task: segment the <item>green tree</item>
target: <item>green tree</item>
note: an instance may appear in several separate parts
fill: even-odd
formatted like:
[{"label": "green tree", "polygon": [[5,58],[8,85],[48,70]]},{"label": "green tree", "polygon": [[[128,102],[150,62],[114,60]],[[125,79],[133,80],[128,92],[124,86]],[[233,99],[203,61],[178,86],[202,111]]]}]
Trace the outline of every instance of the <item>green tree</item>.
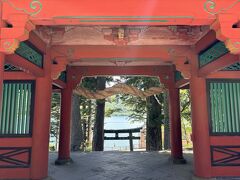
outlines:
[{"label": "green tree", "polygon": [[164,117],[164,123],[163,121],[164,127],[164,150],[166,150],[170,149],[170,134],[169,119],[169,109],[168,96],[168,92],[166,92],[163,94],[164,98],[163,96],[164,100],[162,101],[164,101],[163,105]]},{"label": "green tree", "polygon": [[71,150],[74,151],[78,151],[83,150],[83,146],[84,142],[83,137],[84,139],[83,124],[80,112],[80,97],[78,95],[74,94],[73,93],[72,102],[72,121],[71,126],[72,124],[71,131]]},{"label": "green tree", "polygon": [[60,95],[61,97],[60,93],[53,93],[52,96],[51,113],[51,117],[50,132],[50,137],[54,137],[55,138],[54,145],[52,146],[50,145],[51,148],[53,148],[53,150],[57,149],[58,145],[59,137],[60,121]]},{"label": "green tree", "polygon": [[[92,127],[94,122],[95,114],[96,101],[94,100],[88,99],[82,96],[80,96],[80,114],[82,121],[83,130],[83,134],[84,148],[87,149],[91,149],[92,145],[92,136],[91,138],[92,131]],[[82,81],[80,85],[81,86],[92,91],[95,91],[96,89],[96,82],[97,82],[95,77],[85,77]]]},{"label": "green tree", "polygon": [[[155,99],[158,97],[154,96],[151,96],[147,98],[147,121],[146,126],[147,130],[146,139],[146,150],[153,151],[157,151],[162,149],[162,136],[161,127],[163,118],[162,115],[162,104],[161,104],[157,101],[160,101]],[[161,99],[160,102],[162,101],[162,97],[159,95]]]},{"label": "green tree", "polygon": [[[135,97],[127,95],[122,95],[122,99],[126,106],[129,107],[131,113],[130,114],[130,120],[135,121],[141,121],[146,122],[147,133],[146,136],[146,150],[153,151],[162,149],[162,137],[161,126],[163,122],[163,107],[162,109],[163,103],[163,96],[161,95],[157,95],[151,96],[146,99],[142,99],[139,97]],[[160,83],[158,78],[142,77],[122,77],[125,78],[125,83],[133,86],[137,87],[142,90],[146,90],[152,87],[160,86]]]},{"label": "green tree", "polygon": [[[104,147],[104,122],[105,104],[105,99],[101,99],[96,101],[96,113],[94,125],[93,138],[93,151],[103,151]],[[97,77],[97,81],[96,88],[98,90],[104,90],[106,87],[106,78],[104,77]]]},{"label": "green tree", "polygon": [[181,112],[181,116],[182,134],[183,140],[187,141],[186,142],[186,146],[188,147],[192,147],[192,144],[190,139],[191,129],[192,131],[191,124],[191,112],[190,97],[190,93],[188,89],[183,89],[185,90],[180,90],[180,98]]}]

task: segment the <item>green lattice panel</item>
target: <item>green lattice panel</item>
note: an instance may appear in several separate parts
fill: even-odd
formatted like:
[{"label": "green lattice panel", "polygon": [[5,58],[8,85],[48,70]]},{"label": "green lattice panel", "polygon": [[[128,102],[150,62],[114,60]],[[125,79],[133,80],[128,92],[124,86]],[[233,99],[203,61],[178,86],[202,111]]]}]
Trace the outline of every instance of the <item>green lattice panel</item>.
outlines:
[{"label": "green lattice panel", "polygon": [[20,47],[16,49],[15,53],[27,60],[41,68],[43,67],[43,54],[39,51],[38,51],[36,47],[35,47],[30,43],[26,41],[25,42],[21,42],[19,46]]},{"label": "green lattice panel", "polygon": [[211,80],[209,81],[208,82],[208,98],[210,117],[209,115],[210,121],[210,129],[212,134],[225,134],[227,135],[236,134],[240,133],[240,113],[239,108],[240,110],[240,81],[238,80]]},{"label": "green lattice panel", "polygon": [[67,80],[67,75],[66,71],[65,71],[61,72],[61,73],[59,77],[60,80],[64,82],[68,81]]},{"label": "green lattice panel", "polygon": [[10,72],[21,71],[20,69],[10,64],[5,64],[4,67],[4,71]]},{"label": "green lattice panel", "polygon": [[34,96],[33,98],[34,90],[34,81],[4,81],[2,101],[2,107],[0,123],[0,136],[27,136],[31,135],[32,129],[33,108]]},{"label": "green lattice panel", "polygon": [[238,62],[230,66],[223,69],[223,71],[240,71],[240,63]]},{"label": "green lattice panel", "polygon": [[220,41],[217,41],[208,48],[200,53],[199,56],[199,66],[202,67],[207,64],[219,58],[229,52],[229,51],[226,47],[224,43]]}]

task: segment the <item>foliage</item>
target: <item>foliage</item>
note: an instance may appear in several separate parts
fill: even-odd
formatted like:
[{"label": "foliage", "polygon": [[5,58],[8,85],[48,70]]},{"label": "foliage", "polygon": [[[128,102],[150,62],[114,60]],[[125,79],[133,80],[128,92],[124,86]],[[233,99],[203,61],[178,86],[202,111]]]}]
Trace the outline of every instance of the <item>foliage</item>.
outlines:
[{"label": "foliage", "polygon": [[[95,112],[96,100],[94,100],[86,99],[85,97],[81,96],[80,99],[81,104],[80,105],[81,113],[81,117],[86,120],[89,119],[93,120],[95,116]],[[96,77],[85,77],[82,81],[81,86],[92,91],[96,91],[97,79]],[[111,82],[112,80],[112,78],[108,77],[106,78],[107,82]],[[113,113],[113,108],[111,111],[109,108],[109,116]],[[115,109],[114,109],[115,112],[117,110]]]},{"label": "foliage", "polygon": [[183,143],[184,146],[190,148],[188,147],[192,147],[192,144],[190,139],[190,135],[192,130],[191,123],[191,115],[190,98],[190,94],[189,90],[184,89],[186,90],[180,90],[180,94],[181,100],[180,98],[181,112],[181,118],[182,132],[182,136],[183,140],[187,143]]},{"label": "foliage", "polygon": [[[52,146],[56,146],[55,147],[56,150],[59,136],[60,120],[60,94],[58,93],[53,93],[52,96],[51,113],[51,118],[50,133],[50,137],[51,137],[55,138],[55,142],[54,142],[55,144],[52,143]],[[52,149],[53,151],[53,148]]]},{"label": "foliage", "polygon": [[119,97],[119,95],[114,95],[114,96],[107,98],[105,106],[105,117],[118,116],[126,116],[128,115],[128,111],[126,107],[123,105],[122,101]]},{"label": "foliage", "polygon": [[[95,106],[95,100],[86,99],[85,97],[81,96],[80,97],[80,108],[81,118],[86,121],[91,120],[92,120],[95,114],[94,108]],[[82,81],[81,86],[87,89],[94,91],[96,91],[96,78],[94,77],[85,77]]]},{"label": "foliage", "polygon": [[164,122],[163,120],[164,127],[163,131],[164,135],[163,141],[164,145],[164,150],[166,150],[170,149],[170,134],[169,113],[169,105],[168,98],[169,96],[168,92],[165,92],[163,95],[163,106]]},{"label": "foliage", "polygon": [[49,150],[52,151],[56,151],[55,145],[51,145],[50,143],[49,148]]},{"label": "foliage", "polygon": [[[88,150],[91,145],[92,138],[90,140],[92,132],[92,127],[95,121],[96,112],[96,106],[97,102],[96,100],[86,99],[85,97],[81,96],[80,99],[80,104],[81,122],[83,123],[84,137],[85,151],[87,148]],[[81,86],[92,91],[96,91],[97,89],[97,78],[95,77],[85,77],[82,81]],[[107,82],[113,81],[111,77],[108,77],[106,78]]]},{"label": "foliage", "polygon": [[[140,121],[145,122],[147,117],[147,104],[146,99],[142,99],[139,97],[137,97],[129,95],[125,95],[123,94],[121,98],[122,101],[125,107],[126,106],[129,110],[129,119],[134,122],[135,121]],[[137,77],[128,76],[126,77],[122,77],[122,78],[126,84],[139,88],[141,90],[145,90],[150,88],[151,87],[155,86],[160,86],[160,83],[158,78],[152,77],[143,77],[135,76]]]},{"label": "foliage", "polygon": [[[162,140],[161,125],[163,121],[163,108],[162,110],[163,102],[163,96],[161,95],[156,95],[145,98],[147,99],[142,99],[139,97],[132,96],[123,94],[121,98],[123,102],[123,103],[129,110],[129,119],[134,122],[135,121],[142,121],[146,123],[146,130],[147,128],[146,137],[146,150],[149,151],[157,151],[162,149]],[[126,76],[128,77],[122,77],[124,80],[126,84],[136,87],[141,90],[146,90],[152,87],[156,87],[160,86],[160,83],[158,78],[152,77],[130,77]]]},{"label": "foliage", "polygon": [[190,101],[190,95],[189,90],[185,89],[186,90],[181,90],[180,92],[181,102],[180,100],[181,111],[181,115],[182,119],[183,119],[190,122],[191,120],[191,116],[190,118],[191,114]]},{"label": "foliage", "polygon": [[[93,139],[92,147],[93,151],[103,151],[104,147],[104,127],[105,109],[105,99],[100,99],[96,100],[96,109],[95,111],[96,113],[94,121]],[[96,91],[97,90],[104,90],[106,87],[106,77],[97,77]]]}]

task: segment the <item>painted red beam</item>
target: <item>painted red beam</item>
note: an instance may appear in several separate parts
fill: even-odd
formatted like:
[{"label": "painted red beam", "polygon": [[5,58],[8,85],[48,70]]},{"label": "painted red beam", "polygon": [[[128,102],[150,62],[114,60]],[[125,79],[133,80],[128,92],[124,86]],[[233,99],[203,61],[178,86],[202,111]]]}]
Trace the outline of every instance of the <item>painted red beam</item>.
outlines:
[{"label": "painted red beam", "polygon": [[59,88],[62,89],[66,88],[66,83],[58,79],[54,80],[53,81],[53,85],[54,85]]},{"label": "painted red beam", "polygon": [[113,66],[89,66],[91,67],[83,66],[75,66],[77,67],[72,66],[70,70],[73,76],[114,76],[114,75],[118,76],[123,75],[133,75],[150,76],[169,75],[172,71],[172,66],[144,66],[146,67],[140,66],[123,67]]},{"label": "painted red beam", "polygon": [[[176,0],[133,0],[129,1],[123,0],[114,1],[110,0],[70,0],[66,1],[52,0],[43,0],[35,2],[33,4],[35,8],[29,8],[29,1],[12,0],[3,2],[3,19],[6,20],[10,17],[10,14],[16,14],[20,8],[21,9],[33,14],[29,17],[34,24],[49,25],[82,24],[88,25],[91,24],[107,24],[112,25],[116,24],[129,25],[135,24],[140,25],[209,25],[216,19],[215,13],[222,9],[227,9],[229,13],[235,13],[239,12],[240,4],[235,2],[235,0],[214,0],[214,8],[211,1],[203,0],[180,0],[182,1]],[[232,8],[225,8],[230,7]]]},{"label": "painted red beam", "polygon": [[35,77],[30,74],[28,74],[24,72],[4,72],[3,77],[4,80],[33,80],[37,78]]},{"label": "painted red beam", "polygon": [[216,41],[216,35],[215,31],[211,30],[208,33],[195,44],[195,51],[197,54],[209,47],[209,45],[210,45]]},{"label": "painted red beam", "polygon": [[38,67],[32,63],[26,60],[20,56],[16,54],[11,54],[13,55],[7,55],[6,58],[6,63],[8,63],[15,66],[20,68],[27,72],[31,73],[32,74],[37,77],[42,77],[44,74],[44,70]]},{"label": "painted red beam", "polygon": [[218,71],[220,72],[216,72],[211,74],[206,77],[209,78],[214,78],[219,79],[217,78],[222,79],[239,79],[240,77],[240,71]]},{"label": "painted red beam", "polygon": [[229,66],[239,61],[239,56],[228,53],[214,61],[210,63],[199,69],[198,75],[201,77],[205,77],[211,73],[213,73],[223,69],[224,68]]},{"label": "painted red beam", "polygon": [[159,58],[159,60],[164,61],[171,61],[174,55],[175,56],[187,56],[186,52],[189,52],[190,46],[171,45],[153,46],[154,45],[146,46],[114,46],[100,45],[102,46],[94,45],[82,45],[76,46],[61,45],[57,46],[53,46],[51,50],[52,57],[66,56],[68,57],[70,56],[72,62],[79,61],[79,59],[84,58],[139,58]]},{"label": "painted red beam", "polygon": [[29,41],[33,44],[35,44],[33,45],[43,53],[45,54],[46,52],[47,47],[45,42],[34,33],[36,32],[31,32],[29,35]]}]

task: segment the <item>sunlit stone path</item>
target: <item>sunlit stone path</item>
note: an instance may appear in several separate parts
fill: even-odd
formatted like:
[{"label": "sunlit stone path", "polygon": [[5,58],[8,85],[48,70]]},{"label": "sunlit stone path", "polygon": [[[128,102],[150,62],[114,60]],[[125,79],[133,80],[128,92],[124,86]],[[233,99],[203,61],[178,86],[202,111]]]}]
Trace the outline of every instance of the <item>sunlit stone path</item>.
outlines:
[{"label": "sunlit stone path", "polygon": [[169,154],[165,152],[101,152],[92,152],[88,153],[72,153],[72,158],[74,161],[74,163],[66,166],[55,166],[54,161],[57,157],[57,153],[51,153],[50,157],[49,176],[54,180],[133,180],[176,180],[185,180],[192,179],[192,154],[188,153],[184,155],[188,162],[186,165],[174,165],[168,161]]}]

